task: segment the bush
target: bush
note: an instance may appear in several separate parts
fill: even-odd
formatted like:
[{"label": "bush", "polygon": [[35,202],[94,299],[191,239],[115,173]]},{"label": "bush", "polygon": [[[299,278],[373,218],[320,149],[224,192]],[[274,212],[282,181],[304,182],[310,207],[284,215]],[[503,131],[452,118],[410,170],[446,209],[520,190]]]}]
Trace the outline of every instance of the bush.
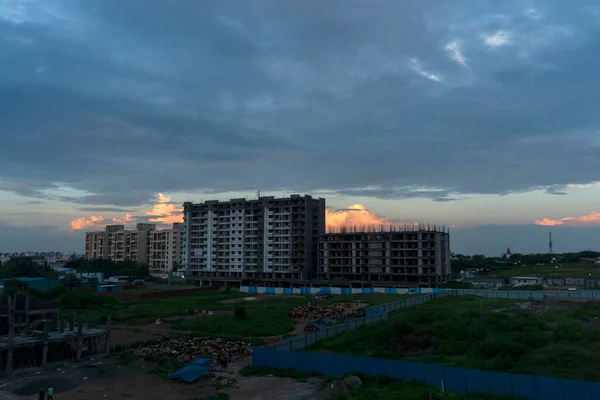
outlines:
[{"label": "bush", "polygon": [[89,292],[71,291],[60,296],[60,307],[62,308],[74,310],[80,310],[97,308],[103,306],[113,304],[115,299],[107,297],[102,297]]},{"label": "bush", "polygon": [[245,319],[247,316],[247,311],[246,307],[236,307],[234,310],[234,315],[239,319]]},{"label": "bush", "polygon": [[47,301],[59,299],[63,294],[67,293],[67,289],[63,286],[58,286],[46,292],[42,292],[40,298]]},{"label": "bush", "polygon": [[28,288],[27,293],[32,299],[41,299],[43,295],[43,292],[37,289],[29,289]]}]

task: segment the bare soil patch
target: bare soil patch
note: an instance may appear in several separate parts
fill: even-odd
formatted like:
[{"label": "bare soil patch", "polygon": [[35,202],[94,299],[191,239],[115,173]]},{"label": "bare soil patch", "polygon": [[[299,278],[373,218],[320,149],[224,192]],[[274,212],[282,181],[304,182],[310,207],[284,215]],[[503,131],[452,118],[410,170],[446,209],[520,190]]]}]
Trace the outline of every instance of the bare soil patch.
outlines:
[{"label": "bare soil patch", "polygon": [[29,371],[27,375],[8,381],[1,381],[0,400],[34,400],[42,387],[53,384],[57,398],[73,400],[95,400],[118,399],[145,400],[149,399],[182,400],[198,399],[218,394],[217,386],[227,385],[219,391],[227,393],[231,400],[314,400],[325,398],[329,393],[329,389],[325,387],[324,381],[318,378],[312,378],[305,381],[299,381],[289,378],[267,377],[244,377],[239,374],[239,369],[251,362],[249,356],[230,364],[226,369],[212,372],[207,376],[192,384],[183,384],[168,380],[149,372],[155,367],[154,363],[141,360],[128,367],[117,366],[112,358],[105,358],[84,364],[55,365],[36,371]]},{"label": "bare soil patch", "polygon": [[151,340],[157,340],[163,337],[168,337],[173,332],[171,324],[163,323],[157,325],[148,325],[137,328],[133,328],[129,325],[118,325],[110,332],[110,346],[116,346],[120,345],[125,346],[138,342],[145,342]]}]

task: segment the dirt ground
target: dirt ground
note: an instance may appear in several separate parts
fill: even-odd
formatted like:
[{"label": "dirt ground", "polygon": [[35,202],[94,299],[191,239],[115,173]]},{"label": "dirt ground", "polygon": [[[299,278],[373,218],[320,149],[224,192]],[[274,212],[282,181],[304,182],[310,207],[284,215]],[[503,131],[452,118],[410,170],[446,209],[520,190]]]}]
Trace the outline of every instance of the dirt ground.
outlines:
[{"label": "dirt ground", "polygon": [[0,389],[0,399],[5,400],[28,399],[38,399],[39,390],[52,384],[55,389],[55,398],[59,399],[80,400],[103,400],[112,398],[147,399],[161,398],[167,400],[189,400],[215,394],[216,390],[211,387],[199,387],[195,385],[184,385],[162,379],[153,374],[148,374],[142,369],[136,369],[115,365],[111,359],[103,359],[101,364],[96,366],[87,364],[83,366],[75,364],[68,364],[45,370],[40,373],[1,383],[7,385]]},{"label": "dirt ground", "polygon": [[230,400],[276,400],[280,399],[285,400],[320,400],[326,398],[329,394],[329,389],[326,381],[318,378],[312,378],[305,381],[300,381],[289,378],[267,377],[244,377],[239,374],[239,370],[244,366],[250,364],[250,358],[248,357],[231,364],[228,373],[223,374],[231,379],[235,379],[237,383],[236,387],[223,391],[229,395]]},{"label": "dirt ground", "polygon": [[[133,320],[126,324],[121,324],[113,325],[111,333],[110,342],[111,346],[124,345],[128,345],[136,342],[140,342],[152,340],[157,340],[163,337],[168,337],[177,332],[172,329],[172,324],[168,323],[174,320],[183,320],[203,318],[210,318],[209,314],[200,314],[196,315],[180,316],[159,319],[161,323],[157,324],[157,319],[153,318],[145,318]],[[233,311],[214,311],[212,315],[227,315],[233,314]]]},{"label": "dirt ground", "polygon": [[38,399],[37,394],[41,388],[45,388],[51,383],[55,389],[55,399],[84,400],[129,399],[193,400],[219,393],[213,385],[226,382],[226,387],[219,390],[228,394],[231,400],[267,400],[271,399],[292,400],[318,400],[328,396],[328,383],[316,377],[303,382],[288,378],[266,377],[244,377],[239,374],[239,369],[250,363],[250,356],[230,364],[227,370],[214,372],[214,377],[202,379],[192,384],[185,384],[173,382],[148,372],[156,365],[142,361],[130,367],[117,366],[112,358],[97,359],[78,364],[74,363],[57,365],[36,371],[27,371],[27,375],[8,381],[0,381],[0,400],[29,400]]},{"label": "dirt ground", "polygon": [[171,325],[167,323],[162,323],[159,325],[148,325],[137,328],[127,325],[118,325],[114,327],[110,334],[110,346],[129,345],[136,342],[143,342],[151,340],[157,340],[163,337],[169,337],[173,331]]},{"label": "dirt ground", "polygon": [[[39,390],[52,384],[55,389],[55,398],[73,400],[130,399],[193,400],[218,394],[215,384],[233,400],[320,400],[329,396],[328,382],[318,378],[312,378],[305,381],[300,381],[289,378],[267,377],[244,377],[239,374],[239,369],[251,363],[251,357],[246,357],[229,364],[227,370],[211,372],[212,376],[191,384],[185,384],[174,382],[150,372],[158,365],[151,362],[141,360],[128,367],[118,365],[113,357],[102,357],[78,363],[57,364],[41,369],[25,371],[11,380],[0,381],[0,400],[38,399]],[[208,314],[164,318],[157,324],[154,318],[143,318],[124,324],[113,325],[110,338],[111,346],[123,345],[169,337],[174,333],[171,322],[175,319],[211,318]],[[302,332],[308,320],[296,320],[294,333]],[[268,295],[248,295],[257,301],[273,297]],[[251,302],[242,298],[224,300],[224,303]],[[233,311],[218,311],[213,314],[231,314]],[[359,309],[367,305],[361,303]]]}]

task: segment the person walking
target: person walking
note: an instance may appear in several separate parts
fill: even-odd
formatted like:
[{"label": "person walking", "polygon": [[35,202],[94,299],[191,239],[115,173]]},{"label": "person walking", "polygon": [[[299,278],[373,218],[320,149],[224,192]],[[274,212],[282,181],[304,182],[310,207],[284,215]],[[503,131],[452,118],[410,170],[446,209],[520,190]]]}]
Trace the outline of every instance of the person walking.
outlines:
[{"label": "person walking", "polygon": [[46,392],[46,399],[49,400],[53,400],[53,392],[54,390],[52,386],[50,384]]},{"label": "person walking", "polygon": [[44,400],[45,398],[45,390],[42,388],[41,387],[40,392],[38,398],[38,400]]}]

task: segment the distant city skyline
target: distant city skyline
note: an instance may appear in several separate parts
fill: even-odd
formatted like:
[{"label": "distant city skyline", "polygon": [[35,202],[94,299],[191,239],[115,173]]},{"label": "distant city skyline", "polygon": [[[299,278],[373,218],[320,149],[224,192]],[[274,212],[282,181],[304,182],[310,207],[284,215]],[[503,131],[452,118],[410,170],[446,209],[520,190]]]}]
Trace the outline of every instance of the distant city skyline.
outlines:
[{"label": "distant city skyline", "polygon": [[254,197],[259,189],[266,195],[310,194],[328,199],[328,224],[410,224],[418,222],[451,226],[451,249],[454,253],[500,255],[507,247],[521,253],[547,252],[547,233],[552,228],[555,252],[600,249],[600,160],[598,156],[600,84],[596,71],[600,68],[600,7],[592,0],[563,1],[421,2],[338,0],[317,3],[269,1],[228,3],[214,0],[182,2],[159,0],[144,3],[142,14],[137,3],[102,0],[6,1],[0,5],[0,133],[0,246],[3,251],[52,250],[83,252],[83,232],[105,224],[151,222],[166,227],[175,221],[184,201]]},{"label": "distant city skyline", "polygon": [[[393,218],[378,214],[360,204],[354,204],[344,208],[328,205],[326,216],[328,226],[386,226],[390,224],[397,225],[417,223],[444,225],[451,230],[451,251],[455,253],[470,254],[485,254],[489,256],[500,256],[510,246],[512,253],[548,253],[548,232],[553,231],[554,253],[573,252],[590,249],[599,251],[600,227],[590,223],[582,224],[561,224],[552,226],[537,224],[485,224],[459,225],[446,218],[432,220],[425,218],[403,219]],[[5,252],[38,251],[32,243],[40,242],[42,249],[82,254],[86,231],[104,230],[105,226],[111,224],[122,224],[131,228],[138,222],[149,222],[156,223],[158,228],[168,228],[174,222],[178,222],[182,216],[180,202],[173,201],[171,197],[161,193],[156,196],[156,202],[140,208],[118,209],[119,213],[115,213],[112,208],[98,207],[94,215],[70,219],[65,218],[65,226],[49,226],[38,229],[26,227],[14,227],[14,230],[0,230],[0,240],[6,248]],[[193,197],[193,201],[199,200],[218,199],[225,201],[230,198],[243,197],[243,193],[231,193],[223,197],[215,196]],[[255,197],[256,193],[245,193],[249,199]],[[265,195],[278,195],[270,192]]]}]

